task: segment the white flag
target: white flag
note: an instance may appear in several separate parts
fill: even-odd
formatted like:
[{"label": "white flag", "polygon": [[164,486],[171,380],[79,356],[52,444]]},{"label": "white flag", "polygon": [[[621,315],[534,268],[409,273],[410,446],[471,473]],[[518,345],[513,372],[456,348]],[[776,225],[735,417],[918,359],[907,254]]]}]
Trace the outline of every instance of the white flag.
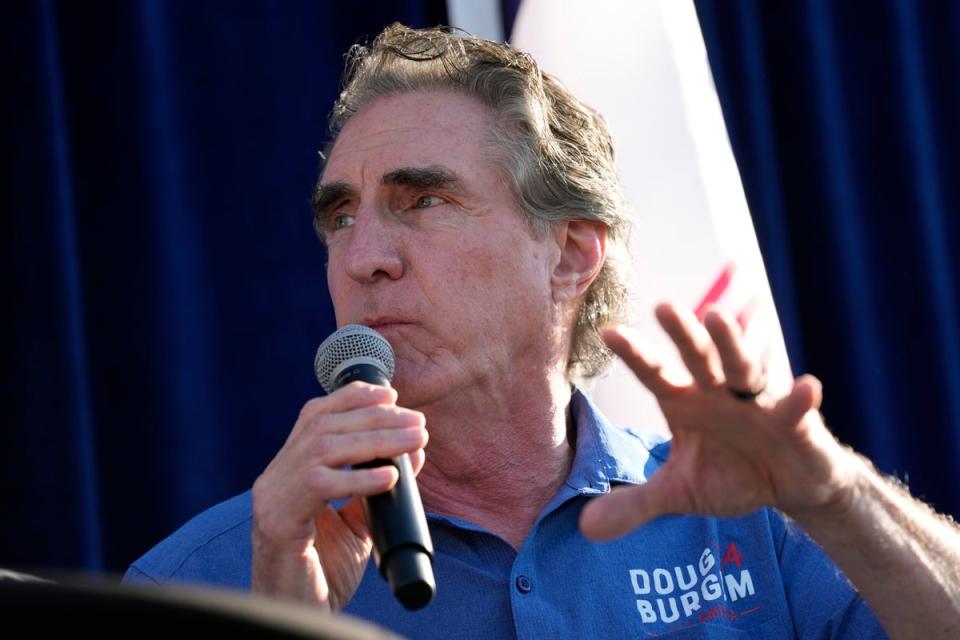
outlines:
[{"label": "white flag", "polygon": [[[633,224],[630,245],[634,263],[633,326],[651,343],[664,365],[682,367],[678,354],[652,315],[660,301],[674,301],[698,312],[713,302],[738,317],[751,355],[765,358],[769,390],[775,394],[787,393],[793,382],[784,342],[712,79],[693,3],[673,0],[523,0],[509,41],[520,49],[530,52],[545,71],[554,75],[580,99],[603,115],[614,136],[618,173],[632,212]],[[609,374],[597,380],[591,392],[605,414],[617,424],[666,431],[665,421],[651,395],[619,361]],[[470,31],[470,24],[455,24]]]}]

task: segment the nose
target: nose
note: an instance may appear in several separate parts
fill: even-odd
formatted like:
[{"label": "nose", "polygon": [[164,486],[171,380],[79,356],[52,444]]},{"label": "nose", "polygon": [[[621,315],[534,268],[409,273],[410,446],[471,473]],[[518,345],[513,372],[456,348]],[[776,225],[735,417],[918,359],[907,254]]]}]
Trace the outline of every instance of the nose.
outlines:
[{"label": "nose", "polygon": [[358,213],[350,237],[345,258],[345,269],[350,278],[360,283],[371,283],[384,278],[394,280],[400,278],[403,273],[403,259],[399,239],[395,230],[390,228],[383,215],[372,209]]}]

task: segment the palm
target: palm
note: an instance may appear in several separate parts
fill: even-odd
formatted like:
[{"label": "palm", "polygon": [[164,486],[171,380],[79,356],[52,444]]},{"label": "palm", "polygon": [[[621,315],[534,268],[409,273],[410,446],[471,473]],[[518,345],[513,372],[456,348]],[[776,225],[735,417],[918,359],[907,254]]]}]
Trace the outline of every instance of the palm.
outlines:
[{"label": "palm", "polygon": [[791,492],[797,490],[783,477],[794,478],[799,470],[789,456],[781,454],[802,445],[803,434],[808,425],[779,425],[772,408],[758,405],[745,405],[724,390],[696,391],[707,397],[692,399],[674,397],[662,398],[660,404],[674,435],[670,459],[662,470],[664,487],[673,492],[673,501],[680,512],[725,516],[739,515],[763,506],[792,500]]}]

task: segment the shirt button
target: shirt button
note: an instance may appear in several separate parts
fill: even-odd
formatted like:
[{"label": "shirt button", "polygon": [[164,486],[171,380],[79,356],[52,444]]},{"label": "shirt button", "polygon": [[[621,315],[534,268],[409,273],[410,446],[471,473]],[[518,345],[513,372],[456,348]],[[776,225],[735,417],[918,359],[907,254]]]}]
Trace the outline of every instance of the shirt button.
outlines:
[{"label": "shirt button", "polygon": [[527,576],[521,575],[516,578],[516,586],[518,590],[522,593],[529,593],[532,589],[532,584],[530,580]]}]

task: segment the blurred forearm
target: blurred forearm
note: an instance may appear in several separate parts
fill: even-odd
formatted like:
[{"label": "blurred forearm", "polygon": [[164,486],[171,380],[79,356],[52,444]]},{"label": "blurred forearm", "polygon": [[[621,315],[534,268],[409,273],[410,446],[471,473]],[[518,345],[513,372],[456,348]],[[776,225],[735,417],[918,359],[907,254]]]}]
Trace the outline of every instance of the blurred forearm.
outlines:
[{"label": "blurred forearm", "polygon": [[844,572],[861,594],[892,638],[960,638],[960,528],[948,517],[936,513],[927,505],[915,499],[895,480],[881,476],[865,458],[849,450],[849,464],[858,467],[857,480],[841,499],[827,509],[800,515],[790,514],[817,541]]}]

